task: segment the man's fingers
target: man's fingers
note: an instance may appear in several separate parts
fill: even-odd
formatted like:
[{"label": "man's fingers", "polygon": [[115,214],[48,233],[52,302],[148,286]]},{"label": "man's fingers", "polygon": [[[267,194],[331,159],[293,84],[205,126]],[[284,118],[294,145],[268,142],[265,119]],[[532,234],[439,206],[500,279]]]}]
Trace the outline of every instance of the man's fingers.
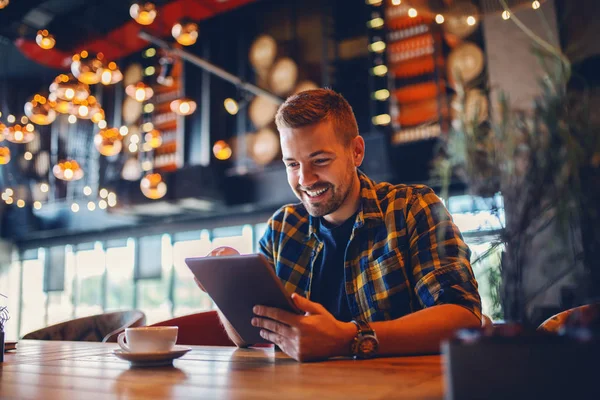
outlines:
[{"label": "man's fingers", "polygon": [[321,304],[313,302],[300,295],[293,293],[292,295],[292,299],[298,308],[306,313],[313,314],[322,314],[325,310]]},{"label": "man's fingers", "polygon": [[251,320],[253,326],[260,327],[282,336],[290,338],[293,334],[292,328],[289,327],[289,326],[271,319],[263,318],[256,318],[256,317]]},{"label": "man's fingers", "polygon": [[284,352],[289,355],[287,351],[287,343],[286,338],[278,334],[271,331],[265,329],[261,329],[260,334],[262,338],[276,345]]},{"label": "man's fingers", "polygon": [[281,322],[287,325],[296,327],[300,316],[277,308],[270,307],[258,305],[253,308],[253,310],[256,315],[272,319],[273,320]]}]

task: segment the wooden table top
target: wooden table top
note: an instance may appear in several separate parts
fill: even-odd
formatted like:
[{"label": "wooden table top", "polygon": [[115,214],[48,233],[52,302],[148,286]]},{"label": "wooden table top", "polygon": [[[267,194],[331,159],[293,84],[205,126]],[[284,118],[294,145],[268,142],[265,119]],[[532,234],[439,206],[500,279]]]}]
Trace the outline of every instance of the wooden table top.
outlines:
[{"label": "wooden table top", "polygon": [[330,399],[443,399],[443,376],[440,356],[399,357],[357,361],[349,359],[339,359],[315,363],[299,363],[272,348],[254,349],[238,349],[230,347],[191,346],[193,350],[174,362],[172,367],[130,368],[129,363],[111,354],[118,345],[86,342],[32,341],[19,341],[17,351],[5,353],[5,362],[0,365],[0,399],[7,399],[146,399],[228,398],[259,399],[305,399],[309,398]]}]

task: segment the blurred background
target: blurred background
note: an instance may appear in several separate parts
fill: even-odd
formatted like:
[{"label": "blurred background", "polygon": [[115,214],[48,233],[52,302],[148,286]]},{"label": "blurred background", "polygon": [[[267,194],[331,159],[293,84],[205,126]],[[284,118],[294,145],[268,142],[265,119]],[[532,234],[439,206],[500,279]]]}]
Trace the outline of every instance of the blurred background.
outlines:
[{"label": "blurred background", "polygon": [[[183,258],[204,255],[216,246],[229,245],[244,253],[255,252],[267,220],[282,204],[296,201],[286,181],[274,119],[278,104],[291,94],[311,88],[329,87],[339,92],[351,103],[367,145],[363,170],[373,179],[405,184],[425,183],[440,193],[473,252],[473,267],[479,283],[485,313],[497,319],[504,318],[499,292],[501,246],[494,246],[505,225],[503,196],[500,191],[478,196],[461,177],[440,178],[433,168],[442,144],[464,113],[488,130],[501,118],[497,95],[506,93],[515,108],[530,110],[541,90],[539,82],[543,72],[531,37],[514,20],[567,55],[578,82],[585,82],[593,106],[598,82],[598,27],[590,23],[600,16],[597,1],[389,0],[157,0],[153,2],[60,0],[0,0],[0,192],[0,290],[11,313],[6,329],[9,339],[67,319],[132,308],[143,310],[149,323],[213,308],[211,300],[196,288]],[[575,268],[546,270],[542,264],[526,278],[531,318],[538,321],[573,304]]]}]

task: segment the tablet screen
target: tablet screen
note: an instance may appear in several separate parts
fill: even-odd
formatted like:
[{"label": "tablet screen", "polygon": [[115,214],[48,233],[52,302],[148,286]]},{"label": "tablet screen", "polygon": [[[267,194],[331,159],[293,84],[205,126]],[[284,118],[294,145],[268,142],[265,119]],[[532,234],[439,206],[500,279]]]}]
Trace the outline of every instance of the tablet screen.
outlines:
[{"label": "tablet screen", "polygon": [[279,308],[294,313],[302,314],[291,299],[291,293],[287,292],[266,258],[260,254],[191,258],[186,258],[186,263],[192,272],[205,289],[220,310],[245,342],[249,344],[261,343],[266,341],[260,336],[260,328],[251,325],[251,319],[255,316],[252,310],[255,305],[262,305]]}]

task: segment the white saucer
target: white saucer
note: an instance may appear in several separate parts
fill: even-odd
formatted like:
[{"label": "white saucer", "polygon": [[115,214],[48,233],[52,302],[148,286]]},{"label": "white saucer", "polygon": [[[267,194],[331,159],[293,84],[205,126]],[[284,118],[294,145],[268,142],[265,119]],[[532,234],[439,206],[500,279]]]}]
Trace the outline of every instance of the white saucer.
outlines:
[{"label": "white saucer", "polygon": [[167,352],[137,353],[133,353],[127,352],[121,349],[117,349],[113,351],[114,355],[119,358],[130,362],[131,366],[136,367],[144,367],[159,366],[172,365],[173,360],[182,356],[191,350],[191,347],[179,346],[174,346],[172,350]]}]

